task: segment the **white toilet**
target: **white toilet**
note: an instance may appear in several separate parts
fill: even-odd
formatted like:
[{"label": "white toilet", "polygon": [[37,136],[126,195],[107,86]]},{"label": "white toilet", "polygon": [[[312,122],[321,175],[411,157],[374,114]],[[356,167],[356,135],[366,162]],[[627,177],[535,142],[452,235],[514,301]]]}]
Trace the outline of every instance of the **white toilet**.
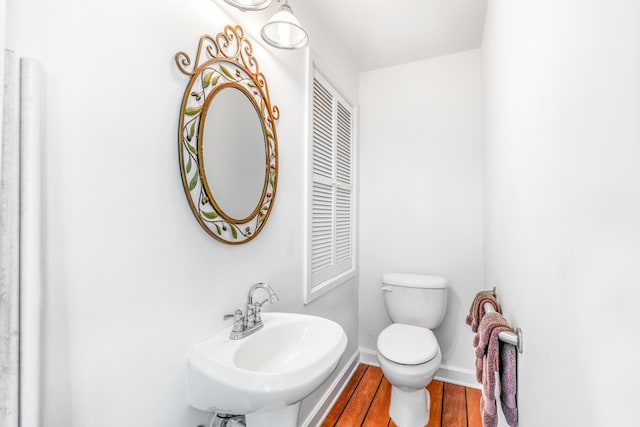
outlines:
[{"label": "white toilet", "polygon": [[393,323],[381,332],[377,341],[377,355],[380,366],[385,376],[392,386],[391,402],[389,412],[390,416],[398,427],[423,427],[428,423],[429,417],[430,397],[425,387],[431,382],[441,362],[441,352],[437,341],[431,329],[438,327],[444,318],[447,302],[447,279],[438,276],[415,274],[389,273],[383,275],[382,282],[383,297],[386,309]]}]

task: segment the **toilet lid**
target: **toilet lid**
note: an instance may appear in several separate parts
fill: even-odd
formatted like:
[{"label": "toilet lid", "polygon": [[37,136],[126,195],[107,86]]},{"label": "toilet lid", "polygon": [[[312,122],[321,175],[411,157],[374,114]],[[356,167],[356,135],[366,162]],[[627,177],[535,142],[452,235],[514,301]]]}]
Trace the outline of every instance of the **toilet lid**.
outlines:
[{"label": "toilet lid", "polygon": [[415,365],[428,362],[435,357],[438,351],[438,343],[432,331],[422,327],[411,325],[394,323],[383,330],[378,337],[377,344],[377,348],[381,355],[390,360],[396,363],[407,365]]}]

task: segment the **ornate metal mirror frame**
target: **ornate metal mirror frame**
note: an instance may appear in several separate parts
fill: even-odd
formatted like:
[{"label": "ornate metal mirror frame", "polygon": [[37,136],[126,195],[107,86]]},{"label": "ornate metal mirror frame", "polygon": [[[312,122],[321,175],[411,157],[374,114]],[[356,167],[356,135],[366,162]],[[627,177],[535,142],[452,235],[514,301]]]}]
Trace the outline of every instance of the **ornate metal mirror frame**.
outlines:
[{"label": "ornate metal mirror frame", "polygon": [[[181,72],[190,77],[182,102],[178,137],[180,166],[184,188],[193,213],[203,228],[215,239],[228,244],[246,243],[256,237],[263,228],[270,214],[276,193],[278,169],[277,137],[275,123],[279,116],[279,109],[271,104],[267,82],[254,57],[252,46],[241,27],[228,25],[214,37],[206,34],[200,38],[195,62],[191,68],[191,58],[184,52],[178,52],[175,56],[176,63]],[[205,119],[213,98],[222,90],[231,87],[241,90],[252,103],[262,123],[266,159],[264,184],[261,199],[256,201],[256,207],[248,217],[241,219],[230,217],[213,197],[203,164],[203,138]],[[242,119],[238,119],[237,127],[243,126]]]}]

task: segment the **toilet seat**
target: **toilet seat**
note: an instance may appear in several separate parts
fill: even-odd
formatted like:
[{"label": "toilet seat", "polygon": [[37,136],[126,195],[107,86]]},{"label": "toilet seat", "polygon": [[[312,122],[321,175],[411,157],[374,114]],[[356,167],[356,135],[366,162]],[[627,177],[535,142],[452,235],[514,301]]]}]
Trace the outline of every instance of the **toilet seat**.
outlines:
[{"label": "toilet seat", "polygon": [[379,353],[387,359],[393,362],[404,365],[416,365],[428,362],[434,358],[438,352],[438,343],[432,331],[422,327],[405,324],[395,323],[390,325],[382,331],[378,337],[377,346]]}]

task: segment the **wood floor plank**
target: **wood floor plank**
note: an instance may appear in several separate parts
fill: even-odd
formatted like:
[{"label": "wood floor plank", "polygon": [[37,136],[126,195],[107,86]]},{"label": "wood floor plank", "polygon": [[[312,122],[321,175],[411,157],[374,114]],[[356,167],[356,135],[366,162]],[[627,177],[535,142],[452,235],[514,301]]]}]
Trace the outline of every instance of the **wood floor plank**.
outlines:
[{"label": "wood floor plank", "polygon": [[380,427],[389,425],[390,420],[389,413],[389,409],[391,394],[391,385],[386,378],[383,377],[364,421],[361,427]]},{"label": "wood floor plank", "polygon": [[334,427],[338,421],[344,409],[347,405],[363,376],[368,369],[369,365],[363,364],[359,364],[351,378],[338,399],[325,419],[320,427]]},{"label": "wood floor plank", "polygon": [[[322,427],[398,427],[388,416],[391,387],[379,368],[360,364],[322,425]],[[459,386],[434,380],[427,387],[431,398],[429,427],[482,427],[480,404],[481,390]]]},{"label": "wood floor plank", "polygon": [[379,367],[369,366],[344,410],[338,421],[335,425],[337,427],[349,427],[360,426],[365,417],[383,377],[382,371]]},{"label": "wood floor plank", "polygon": [[482,394],[482,390],[467,387],[466,390],[467,418],[468,421],[467,424],[468,427],[482,427],[482,419],[480,409],[480,399]]},{"label": "wood floor plank", "polygon": [[426,427],[440,427],[442,424],[443,389],[444,385],[442,381],[434,380],[427,386],[427,390],[429,391],[431,403],[430,406],[430,412],[429,421]]},{"label": "wood floor plank", "polygon": [[443,404],[442,425],[449,427],[467,427],[465,387],[448,383],[444,383],[443,400]]}]

